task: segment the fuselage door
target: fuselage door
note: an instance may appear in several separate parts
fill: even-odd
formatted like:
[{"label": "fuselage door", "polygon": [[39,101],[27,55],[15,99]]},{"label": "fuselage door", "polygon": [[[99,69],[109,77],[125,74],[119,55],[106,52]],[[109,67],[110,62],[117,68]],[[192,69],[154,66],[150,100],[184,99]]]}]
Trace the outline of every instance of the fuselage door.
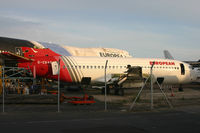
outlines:
[{"label": "fuselage door", "polygon": [[54,75],[58,75],[58,70],[59,72],[58,68],[59,70],[58,66],[58,62],[56,61],[52,62],[51,61],[52,73]]},{"label": "fuselage door", "polygon": [[181,75],[185,75],[185,68],[184,64],[180,63],[181,71]]}]

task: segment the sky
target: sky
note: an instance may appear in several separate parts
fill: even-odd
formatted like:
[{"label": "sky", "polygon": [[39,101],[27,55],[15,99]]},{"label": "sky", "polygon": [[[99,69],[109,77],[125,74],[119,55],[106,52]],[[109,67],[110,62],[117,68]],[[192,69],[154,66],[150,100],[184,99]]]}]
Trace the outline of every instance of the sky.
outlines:
[{"label": "sky", "polygon": [[133,0],[0,0],[0,36],[45,42],[51,42],[53,43],[79,47],[101,47],[116,48],[125,50],[135,57],[146,57],[163,58],[163,50],[169,50],[175,59],[180,60],[200,60],[200,1],[198,0]]}]

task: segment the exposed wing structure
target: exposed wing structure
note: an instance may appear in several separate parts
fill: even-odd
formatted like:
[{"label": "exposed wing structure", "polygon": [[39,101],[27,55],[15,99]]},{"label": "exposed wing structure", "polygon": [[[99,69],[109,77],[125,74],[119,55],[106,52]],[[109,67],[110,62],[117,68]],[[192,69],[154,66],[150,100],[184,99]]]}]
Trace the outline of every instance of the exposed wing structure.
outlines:
[{"label": "exposed wing structure", "polygon": [[32,62],[33,60],[19,55],[17,54],[11,53],[13,52],[5,51],[0,51],[0,55],[3,56],[4,59],[9,60],[17,60],[17,62]]}]

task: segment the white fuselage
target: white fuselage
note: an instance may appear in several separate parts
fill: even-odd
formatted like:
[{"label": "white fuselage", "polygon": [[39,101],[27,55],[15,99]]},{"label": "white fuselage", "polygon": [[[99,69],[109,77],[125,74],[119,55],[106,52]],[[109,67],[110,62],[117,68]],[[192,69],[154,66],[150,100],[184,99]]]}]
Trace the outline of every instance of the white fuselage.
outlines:
[{"label": "white fuselage", "polygon": [[111,58],[89,57],[79,57],[67,56],[63,56],[61,57],[65,64],[74,82],[80,82],[83,77],[91,77],[92,84],[94,82],[103,81],[105,72],[105,66],[106,60],[108,60],[107,69],[107,75],[116,74],[124,74],[125,71],[127,71],[127,65],[135,66],[139,66],[142,67],[142,74],[145,75],[149,75],[150,73],[150,69],[152,65],[152,62],[156,62],[153,68],[153,75],[156,79],[160,77],[164,78],[164,82],[162,83],[169,84],[181,84],[188,83],[195,79],[195,75],[193,75],[191,67],[189,64],[180,61],[174,60],[165,59],[153,58]]}]

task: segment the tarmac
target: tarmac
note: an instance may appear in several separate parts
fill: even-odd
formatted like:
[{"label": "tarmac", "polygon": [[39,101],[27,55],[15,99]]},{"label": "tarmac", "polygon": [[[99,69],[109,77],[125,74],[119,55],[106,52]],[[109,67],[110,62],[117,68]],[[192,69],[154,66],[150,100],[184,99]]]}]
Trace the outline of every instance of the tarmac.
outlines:
[{"label": "tarmac", "polygon": [[139,112],[119,112],[111,111],[103,112],[105,111],[93,112],[88,112],[84,111],[76,112],[36,112],[32,113],[28,112],[2,113],[0,115],[0,128],[1,132],[10,133],[16,132],[25,133],[36,133],[34,132],[40,133],[44,132],[53,133],[70,133],[68,132],[79,133],[83,132],[90,133],[103,133],[101,132],[108,133],[143,133],[175,133],[179,132],[184,133],[199,133],[200,129],[200,106],[191,106],[177,109],[161,111]]},{"label": "tarmac", "polygon": [[[73,105],[65,102],[60,105],[60,112],[58,112],[58,107],[56,103],[48,104],[44,103],[34,104],[26,103],[16,104],[5,104],[5,112],[0,114],[0,129],[2,133],[20,132],[21,133],[43,132],[54,133],[67,133],[71,132],[76,133],[83,132],[108,133],[119,133],[123,132],[128,133],[170,133],[178,132],[185,133],[200,133],[200,93],[199,85],[193,86],[186,86],[183,92],[178,92],[178,90],[174,88],[174,96],[171,96],[171,91],[166,89],[166,94],[173,106],[173,108],[169,108],[158,89],[155,89],[154,102],[154,109],[150,111],[150,105],[148,89],[145,89],[135,107],[132,111],[128,111],[130,105],[138,90],[131,90],[124,96],[119,96],[109,95],[108,98],[107,111],[104,110],[104,97],[96,92],[88,92],[94,96],[97,103],[90,105]],[[66,96],[74,95],[77,93],[74,92]],[[2,109],[2,104],[0,104],[0,112]]]}]

